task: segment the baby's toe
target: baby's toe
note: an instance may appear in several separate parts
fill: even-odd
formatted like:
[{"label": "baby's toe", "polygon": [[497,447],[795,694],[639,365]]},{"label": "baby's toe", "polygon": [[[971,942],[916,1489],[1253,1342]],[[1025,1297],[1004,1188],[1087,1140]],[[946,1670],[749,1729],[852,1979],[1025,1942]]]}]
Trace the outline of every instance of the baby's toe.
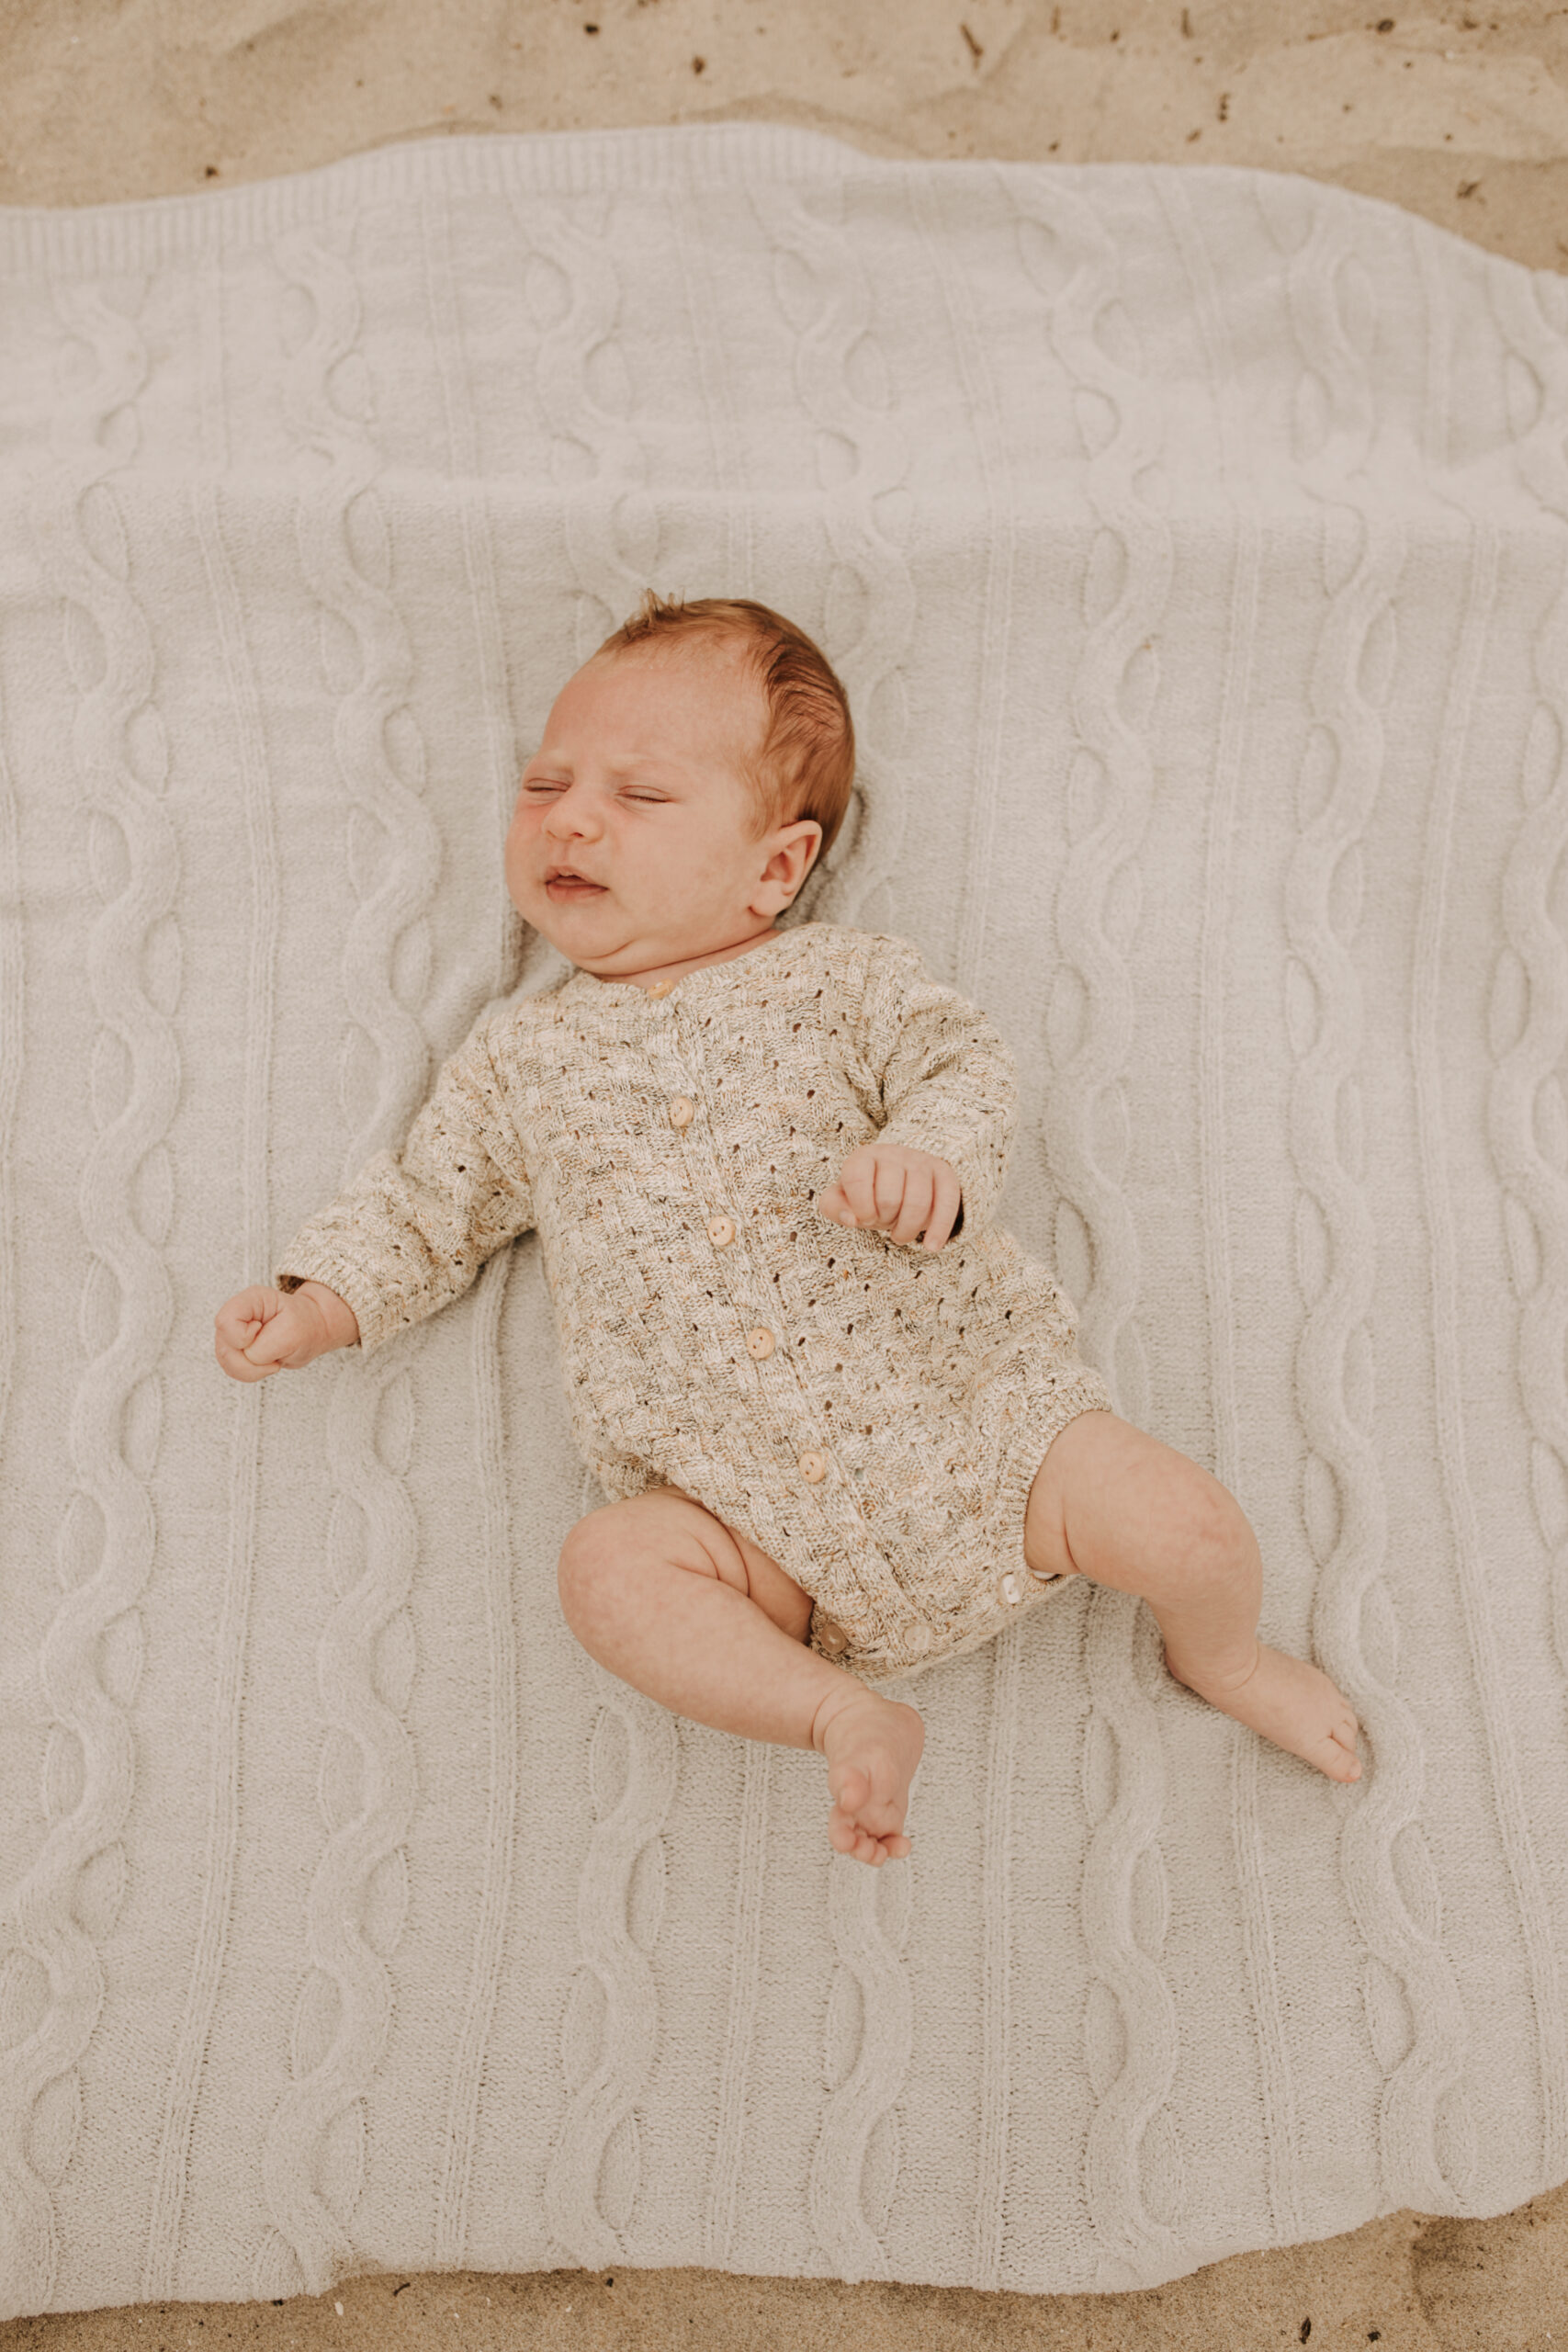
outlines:
[{"label": "baby's toe", "polygon": [[830,1815],[829,1827],[829,1840],[835,1850],[842,1855],[854,1855],[860,1839],[860,1834],[854,1825],[836,1813]]}]

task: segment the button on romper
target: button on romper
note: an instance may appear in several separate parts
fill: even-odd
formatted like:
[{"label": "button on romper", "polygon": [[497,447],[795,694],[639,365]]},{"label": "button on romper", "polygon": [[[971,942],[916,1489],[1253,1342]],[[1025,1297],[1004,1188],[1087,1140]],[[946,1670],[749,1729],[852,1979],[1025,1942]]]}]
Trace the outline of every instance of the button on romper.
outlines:
[{"label": "button on romper", "polygon": [[[1017,1077],[1010,1052],[980,1010],[926,974],[918,949],[893,935],[801,922],[743,954],[647,989],[583,971],[480,1021],[446,1065],[400,1152],[382,1151],[294,1238],[274,1279],[286,1290],[314,1278],[348,1301],[367,1353],[464,1292],[490,1254],[534,1227],[539,1234],[577,1446],[612,1500],[665,1483],[680,1487],[773,1558],[814,1598],[810,1645],[870,1683],[906,1677],[987,1639],[1062,1580],[1034,1578],[1022,1551],[1027,1493],[1052,1438],[1081,1411],[1111,1408],[1106,1383],[1076,1354],[1077,1313],[1049,1271],[993,1220],[1016,1114]],[[877,1136],[947,1159],[964,1188],[958,1229],[937,1253],[824,1217],[815,1205],[853,1148]]]}]

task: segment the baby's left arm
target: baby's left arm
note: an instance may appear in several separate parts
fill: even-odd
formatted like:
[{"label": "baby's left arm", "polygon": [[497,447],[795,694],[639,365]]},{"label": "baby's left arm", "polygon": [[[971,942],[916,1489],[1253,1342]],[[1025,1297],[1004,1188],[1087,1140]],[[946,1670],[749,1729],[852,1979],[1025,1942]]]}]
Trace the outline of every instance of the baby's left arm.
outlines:
[{"label": "baby's left arm", "polygon": [[856,1029],[884,1123],[876,1138],[849,1155],[836,1182],[818,1198],[824,1214],[839,1216],[864,1194],[869,1175],[879,1209],[901,1182],[903,1203],[895,1231],[908,1231],[913,1214],[936,1247],[958,1227],[972,1231],[991,1217],[1001,1191],[1017,1106],[1017,1074],[1012,1054],[985,1013],[957,992],[930,978],[916,947],[891,935],[876,935],[870,956],[865,993]]}]

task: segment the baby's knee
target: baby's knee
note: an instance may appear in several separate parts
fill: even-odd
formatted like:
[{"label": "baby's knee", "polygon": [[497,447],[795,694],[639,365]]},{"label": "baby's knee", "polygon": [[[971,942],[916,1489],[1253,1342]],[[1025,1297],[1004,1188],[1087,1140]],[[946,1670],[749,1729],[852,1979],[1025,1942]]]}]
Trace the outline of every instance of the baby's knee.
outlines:
[{"label": "baby's knee", "polygon": [[638,1496],[602,1507],[581,1519],[568,1533],[558,1562],[558,1589],[570,1623],[573,1609],[584,1613],[617,1588],[626,1577],[669,1566],[747,1588],[746,1567],[734,1542],[699,1504],[667,1488],[650,1488]]},{"label": "baby's knee", "polygon": [[1259,1557],[1255,1532],[1238,1503],[1224,1487],[1192,1464],[1197,1475],[1185,1495],[1183,1564],[1193,1585],[1218,1589],[1248,1582]]},{"label": "baby's knee", "polygon": [[606,1505],[585,1515],[569,1531],[558,1559],[558,1589],[570,1623],[578,1615],[588,1614],[626,1573],[636,1567],[647,1545],[639,1540],[641,1532],[624,1503]]}]

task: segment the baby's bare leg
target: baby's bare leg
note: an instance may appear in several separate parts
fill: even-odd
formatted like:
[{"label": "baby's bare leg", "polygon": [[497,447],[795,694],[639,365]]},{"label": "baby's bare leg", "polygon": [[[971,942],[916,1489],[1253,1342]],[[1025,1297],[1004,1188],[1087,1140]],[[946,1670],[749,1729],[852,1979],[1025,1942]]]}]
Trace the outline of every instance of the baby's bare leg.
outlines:
[{"label": "baby's bare leg", "polygon": [[1254,1532],[1229,1491],[1188,1458],[1110,1412],[1095,1411],[1076,1417],[1055,1438],[1032,1483],[1026,1515],[1025,1556],[1032,1566],[1060,1574],[1078,1573],[1145,1599],[1161,1628],[1168,1670],[1208,1702],[1337,1781],[1358,1780],[1357,1721],[1348,1702],[1319,1668],[1256,1641],[1262,1590],[1261,1559]]},{"label": "baby's bare leg", "polygon": [[566,1621],[584,1647],[612,1672],[678,1714],[739,1736],[816,1750],[829,1760],[829,1838],[836,1850],[874,1865],[908,1855],[912,1841],[902,1832],[909,1785],[923,1746],[924,1724],[914,1708],[885,1699],[806,1646],[812,1610],[811,1598],[766,1555],[680,1490],[663,1486],[589,1514],[572,1529],[560,1555],[558,1587]]}]

